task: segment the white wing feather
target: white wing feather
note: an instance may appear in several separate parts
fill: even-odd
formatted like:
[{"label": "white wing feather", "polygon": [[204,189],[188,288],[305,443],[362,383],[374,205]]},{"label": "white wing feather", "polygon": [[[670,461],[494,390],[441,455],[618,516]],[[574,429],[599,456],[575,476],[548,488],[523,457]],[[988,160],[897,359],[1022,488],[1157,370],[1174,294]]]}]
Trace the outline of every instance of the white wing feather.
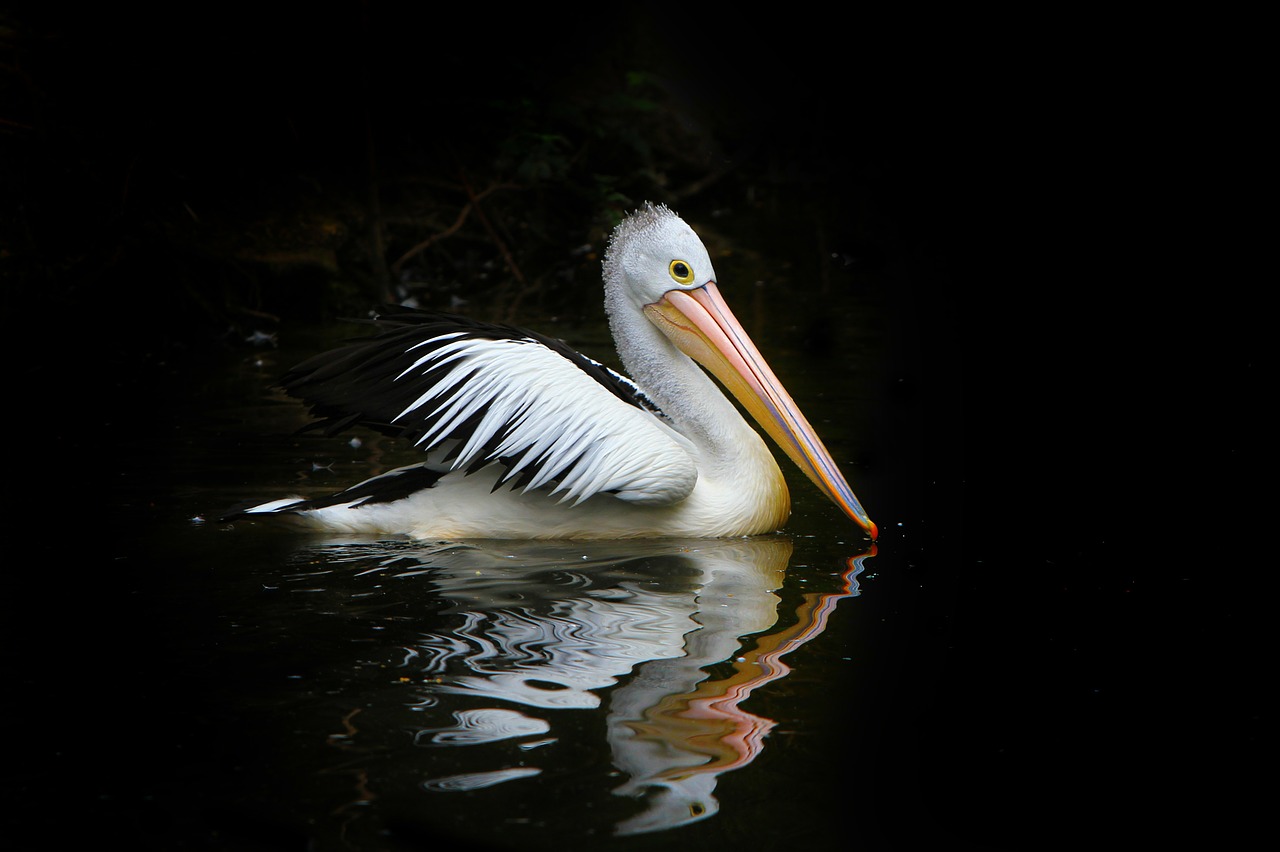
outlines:
[{"label": "white wing feather", "polygon": [[[603,492],[637,504],[664,505],[681,501],[691,493],[697,478],[691,443],[649,412],[622,401],[559,354],[531,340],[459,338],[434,348],[396,378],[400,379],[451,364],[448,372],[397,415],[392,422],[403,425],[416,415],[434,414],[435,422],[417,442],[428,451],[450,438],[455,428],[478,415],[479,421],[451,465],[458,470],[482,459],[480,452],[498,435],[504,436],[485,459],[520,456],[504,480],[535,464],[538,470],[523,490],[528,491],[556,482],[551,491],[576,504]],[[444,335],[418,344],[426,346],[454,336]]]}]

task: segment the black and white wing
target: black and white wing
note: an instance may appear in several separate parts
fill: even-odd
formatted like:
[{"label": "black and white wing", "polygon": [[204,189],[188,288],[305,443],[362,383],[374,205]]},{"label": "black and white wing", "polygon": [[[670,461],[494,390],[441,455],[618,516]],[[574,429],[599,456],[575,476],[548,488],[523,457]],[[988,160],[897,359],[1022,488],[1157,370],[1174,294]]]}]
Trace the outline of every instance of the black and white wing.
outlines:
[{"label": "black and white wing", "polygon": [[497,463],[507,468],[499,481],[527,491],[547,487],[563,501],[579,502],[605,492],[638,504],[663,505],[681,501],[692,491],[697,475],[689,444],[627,379],[559,342],[532,332],[451,315],[392,308],[375,320],[379,333],[308,360],[287,373],[280,384],[287,392],[307,402],[319,420],[315,425],[331,434],[358,425],[410,439],[425,451],[439,452],[450,469],[473,472]]}]

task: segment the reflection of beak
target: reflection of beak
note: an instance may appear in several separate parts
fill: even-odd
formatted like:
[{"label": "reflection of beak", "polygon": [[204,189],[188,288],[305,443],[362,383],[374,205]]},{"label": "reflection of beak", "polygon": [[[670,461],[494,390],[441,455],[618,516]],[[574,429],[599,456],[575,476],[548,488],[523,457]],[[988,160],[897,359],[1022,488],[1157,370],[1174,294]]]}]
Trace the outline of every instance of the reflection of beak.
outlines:
[{"label": "reflection of beak", "polygon": [[816,486],[875,539],[878,531],[815,432],[762,357],[719,293],[714,281],[694,290],[670,290],[659,300],[644,307],[646,315],[677,347],[711,372],[739,401]]}]

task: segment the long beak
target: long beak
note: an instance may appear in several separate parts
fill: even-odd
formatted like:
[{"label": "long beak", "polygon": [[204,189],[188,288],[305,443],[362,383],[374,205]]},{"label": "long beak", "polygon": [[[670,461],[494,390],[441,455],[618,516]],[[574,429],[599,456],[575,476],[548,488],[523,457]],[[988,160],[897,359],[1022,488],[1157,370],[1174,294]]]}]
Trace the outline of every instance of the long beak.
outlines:
[{"label": "long beak", "polygon": [[711,372],[739,401],[818,488],[876,540],[878,529],[870,519],[818,436],[765,361],[721,296],[714,281],[694,290],[671,290],[656,302],[645,306],[646,315],[677,347]]}]

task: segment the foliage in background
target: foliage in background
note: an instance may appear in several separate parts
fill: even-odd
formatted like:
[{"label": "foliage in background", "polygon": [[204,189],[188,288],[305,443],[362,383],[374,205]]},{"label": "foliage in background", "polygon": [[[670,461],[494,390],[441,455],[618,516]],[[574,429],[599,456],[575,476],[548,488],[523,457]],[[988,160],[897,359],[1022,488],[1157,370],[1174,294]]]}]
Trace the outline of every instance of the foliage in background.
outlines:
[{"label": "foliage in background", "polygon": [[[23,297],[117,332],[122,341],[168,336],[179,346],[214,337],[235,343],[277,322],[359,315],[386,299],[533,323],[544,317],[593,318],[599,314],[600,259],[608,231],[626,211],[647,200],[667,203],[696,220],[707,239],[772,251],[770,239],[803,246],[804,277],[825,287],[824,259],[851,257],[851,230],[833,234],[833,210],[869,196],[845,191],[853,177],[873,169],[848,136],[844,100],[824,101],[824,87],[841,82],[737,42],[725,45],[723,61],[695,53],[658,21],[617,13],[564,21],[545,39],[520,23],[474,20],[443,27],[428,8],[410,12],[374,4],[342,4],[332,13],[235,16],[223,8],[194,6],[160,34],[127,16],[62,18],[49,6],[0,19],[0,192],[0,256],[5,282]],[[845,220],[870,233],[857,209]]]}]

